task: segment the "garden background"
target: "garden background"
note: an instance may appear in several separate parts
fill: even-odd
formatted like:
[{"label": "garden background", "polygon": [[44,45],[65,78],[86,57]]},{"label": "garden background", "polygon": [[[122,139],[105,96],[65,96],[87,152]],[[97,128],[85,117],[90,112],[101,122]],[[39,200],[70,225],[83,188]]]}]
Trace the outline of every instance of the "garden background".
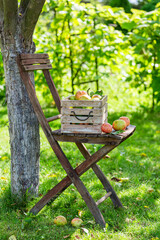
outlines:
[{"label": "garden background", "polygon": [[[160,3],[158,3],[152,11],[148,11],[132,8],[128,11],[121,7],[113,7],[94,2],[86,3],[76,0],[60,1],[47,1],[37,25],[34,36],[37,53],[45,52],[49,54],[53,67],[51,74],[61,97],[62,98],[75,93],[78,89],[85,90],[89,89],[94,91],[98,89],[108,96],[108,122],[112,123],[116,119],[123,115],[129,116],[132,124],[137,126],[136,131],[133,136],[121,145],[110,154],[110,158],[102,159],[99,164],[109,180],[116,178],[126,178],[127,181],[111,182],[124,206],[124,210],[114,210],[110,199],[100,205],[101,210],[107,223],[106,229],[101,229],[95,224],[94,220],[73,185],[69,188],[52,204],[48,205],[36,216],[29,215],[29,210],[38,199],[25,199],[23,206],[18,206],[10,196],[10,154],[7,110],[5,96],[5,83],[2,60],[0,62],[0,184],[0,239],[8,239],[12,234],[18,239],[122,239],[160,239],[160,201],[159,197],[160,191],[159,187],[160,129],[160,43]],[[63,177],[65,173],[56,159],[52,157],[51,150],[41,130],[40,180],[39,198],[44,194]],[[48,116],[56,114],[55,104],[50,95],[42,75],[39,71],[35,76],[37,92],[45,112]],[[87,183],[87,187],[95,200],[104,195],[102,187],[90,170],[80,178]],[[73,165],[80,163],[83,159],[74,145],[62,142],[62,146]],[[65,215],[69,224],[62,228],[54,225],[53,220],[58,215]],[[83,221],[82,227],[76,229],[71,226],[70,221],[77,216],[81,217]],[[89,145],[91,153],[98,149],[97,145]],[[52,127],[56,129],[61,126],[58,119]]]}]

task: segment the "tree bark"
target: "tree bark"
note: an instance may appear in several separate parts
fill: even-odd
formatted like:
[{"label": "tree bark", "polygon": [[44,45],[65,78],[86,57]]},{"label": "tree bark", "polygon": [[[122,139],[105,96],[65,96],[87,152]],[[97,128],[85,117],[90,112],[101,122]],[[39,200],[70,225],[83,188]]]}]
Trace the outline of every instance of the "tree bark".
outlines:
[{"label": "tree bark", "polygon": [[[32,39],[33,32],[45,0],[21,0],[20,7],[18,10],[18,0],[0,0],[0,45],[2,54],[5,73],[7,103],[9,124],[10,143],[11,155],[11,189],[12,195],[16,197],[18,202],[22,201],[27,191],[35,195],[38,193],[39,179],[39,161],[40,149],[39,126],[37,118],[32,107],[26,91],[19,73],[19,69],[17,63],[17,56],[21,53],[33,53],[34,49]],[[34,77],[32,73],[30,78],[34,81]]]},{"label": "tree bark", "polygon": [[10,142],[11,156],[11,187],[12,195],[18,196],[19,202],[20,198],[22,201],[27,189],[32,194],[38,194],[39,176],[39,155],[40,149],[39,130],[38,121],[36,117],[32,107],[26,91],[21,79],[20,76],[16,60],[17,56],[17,50],[21,51],[21,49],[17,49],[15,45],[20,45],[15,42],[15,44],[10,44],[9,50],[5,48],[3,52],[3,60],[5,73],[7,102],[9,125]]}]

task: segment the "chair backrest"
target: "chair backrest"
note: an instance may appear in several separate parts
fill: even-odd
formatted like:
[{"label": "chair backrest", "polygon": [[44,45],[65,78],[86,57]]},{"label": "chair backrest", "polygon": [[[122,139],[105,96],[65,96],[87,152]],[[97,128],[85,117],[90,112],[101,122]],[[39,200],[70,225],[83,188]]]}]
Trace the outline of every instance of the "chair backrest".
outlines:
[{"label": "chair backrest", "polygon": [[36,94],[35,88],[31,80],[29,75],[29,71],[40,70],[42,70],[44,74],[45,78],[50,90],[56,105],[59,111],[60,114],[61,110],[61,101],[57,90],[51,76],[49,70],[53,67],[50,63],[49,57],[48,54],[21,54],[17,57],[17,61],[19,68],[20,74],[27,91],[31,102],[38,119],[46,135],[46,136],[50,136],[52,131],[48,123],[49,122],[60,118],[61,114],[48,118],[46,118],[44,114]]},{"label": "chair backrest", "polygon": [[52,68],[52,64],[51,66],[48,54],[20,54],[19,56],[20,58],[20,62],[25,72],[26,71],[41,70],[46,69],[50,69]]}]

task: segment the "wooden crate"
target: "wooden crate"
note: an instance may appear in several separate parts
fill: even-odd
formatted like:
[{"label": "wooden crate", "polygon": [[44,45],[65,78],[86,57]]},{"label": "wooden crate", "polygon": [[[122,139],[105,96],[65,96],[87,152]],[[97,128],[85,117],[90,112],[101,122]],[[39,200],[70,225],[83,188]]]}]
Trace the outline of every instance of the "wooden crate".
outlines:
[{"label": "wooden crate", "polygon": [[107,122],[107,114],[108,116],[107,107],[107,96],[105,96],[100,100],[69,100],[69,97],[62,100],[61,103],[61,115],[62,113],[61,122],[61,132],[64,133],[88,133],[93,134],[91,133],[97,134],[101,133],[101,125],[105,122]]}]

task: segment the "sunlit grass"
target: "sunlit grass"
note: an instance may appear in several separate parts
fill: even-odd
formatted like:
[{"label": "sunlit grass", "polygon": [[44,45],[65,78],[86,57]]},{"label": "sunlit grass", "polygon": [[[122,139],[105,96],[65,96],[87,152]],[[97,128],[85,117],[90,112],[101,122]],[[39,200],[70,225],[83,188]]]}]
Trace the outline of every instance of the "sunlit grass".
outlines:
[{"label": "sunlit grass", "polygon": [[[114,209],[112,202],[109,198],[99,206],[107,224],[106,229],[102,229],[96,224],[94,219],[73,184],[67,189],[52,203],[48,205],[36,216],[29,215],[29,211],[38,200],[43,195],[63,178],[66,174],[61,165],[52,151],[41,129],[40,177],[39,195],[38,199],[29,199],[25,206],[21,207],[17,206],[10,195],[10,153],[7,116],[5,107],[1,110],[0,133],[0,239],[7,240],[12,234],[19,240],[34,240],[45,239],[56,240],[69,239],[74,240],[78,239],[87,240],[93,239],[100,240],[110,239],[121,240],[149,240],[160,239],[160,174],[160,114],[128,112],[132,124],[136,125],[136,130],[134,134],[109,154],[110,158],[102,159],[98,164],[109,180],[123,203],[125,209]],[[80,177],[94,199],[97,200],[105,194],[103,187],[91,169]],[[60,145],[74,167],[78,164],[84,159],[77,149],[76,145],[71,143],[61,143]],[[63,215],[67,218],[68,224],[63,227],[58,227],[53,223],[53,219],[58,215]],[[74,217],[78,217],[80,212],[83,220],[83,226],[77,229],[72,227],[70,223]],[[127,115],[126,112],[113,113],[108,116],[110,122],[122,115]],[[128,181],[116,182],[111,180],[112,177],[123,178],[128,178]],[[98,146],[94,145],[86,145],[91,153],[97,150]],[[45,112],[49,115],[51,110],[55,115],[56,113],[52,108]],[[60,123],[58,119],[55,129],[59,127]]]}]

